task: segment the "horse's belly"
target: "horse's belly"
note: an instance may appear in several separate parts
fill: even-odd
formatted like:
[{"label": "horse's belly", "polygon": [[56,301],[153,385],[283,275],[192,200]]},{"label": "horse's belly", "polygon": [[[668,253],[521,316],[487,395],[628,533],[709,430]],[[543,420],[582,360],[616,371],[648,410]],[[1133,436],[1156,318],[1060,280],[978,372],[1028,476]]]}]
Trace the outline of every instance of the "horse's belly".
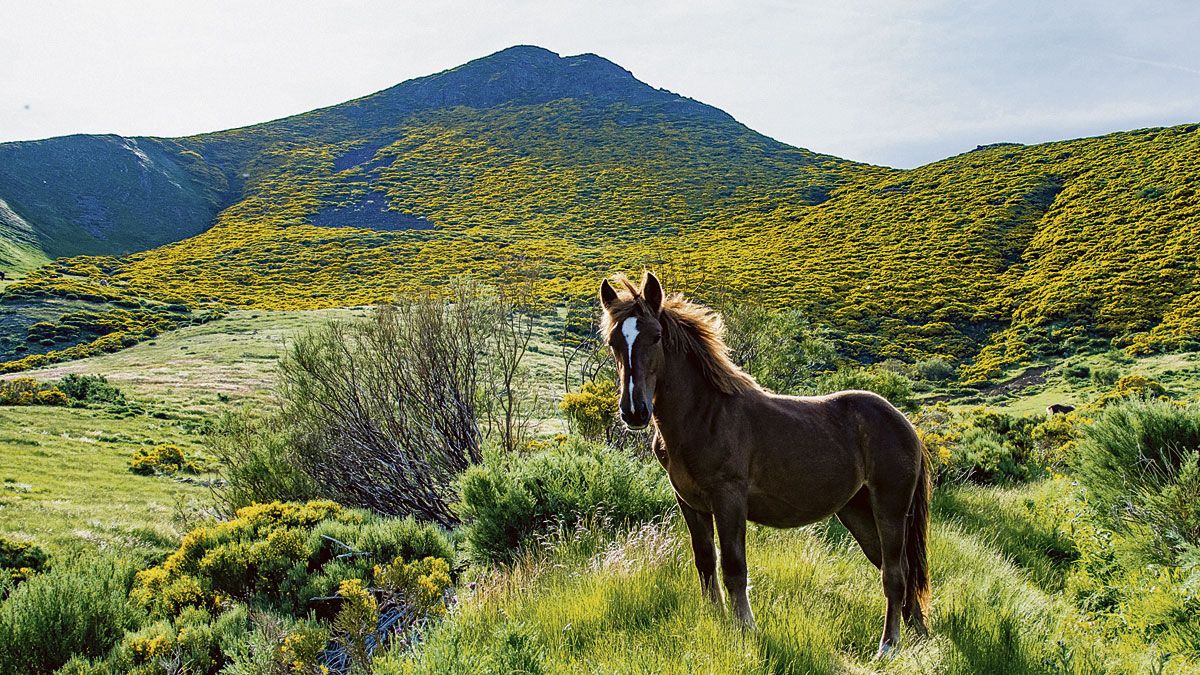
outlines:
[{"label": "horse's belly", "polygon": [[784,528],[798,527],[814,523],[825,519],[837,512],[853,495],[832,494],[816,495],[799,495],[794,499],[787,499],[762,493],[751,492],[747,501],[749,520],[769,527]]}]

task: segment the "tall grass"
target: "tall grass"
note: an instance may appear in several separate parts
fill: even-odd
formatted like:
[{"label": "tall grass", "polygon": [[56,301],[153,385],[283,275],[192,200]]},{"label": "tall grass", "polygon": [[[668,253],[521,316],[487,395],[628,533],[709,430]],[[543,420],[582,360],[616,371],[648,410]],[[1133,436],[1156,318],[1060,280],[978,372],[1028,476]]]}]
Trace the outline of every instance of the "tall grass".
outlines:
[{"label": "tall grass", "polygon": [[[510,568],[483,580],[473,594],[463,597],[457,614],[430,632],[411,654],[395,653],[380,661],[379,673],[621,672],[820,673],[1144,673],[1150,657],[1134,651],[1120,652],[1089,631],[1082,616],[1057,592],[1031,580],[1027,570],[994,546],[993,527],[1021,531],[1022,510],[1010,507],[972,524],[946,513],[970,511],[996,490],[969,486],[950,488],[967,496],[943,506],[931,534],[933,593],[932,637],[918,643],[910,633],[895,657],[882,662],[873,659],[885,606],[878,574],[843,528],[833,524],[786,531],[752,527],[748,535],[751,595],[760,627],[745,633],[701,596],[684,529],[676,517],[645,526],[607,543],[603,535],[565,537],[526,554]],[[1065,561],[1043,560],[1044,567],[1065,566]],[[1031,561],[1037,550],[1031,545],[1025,557]]]}]

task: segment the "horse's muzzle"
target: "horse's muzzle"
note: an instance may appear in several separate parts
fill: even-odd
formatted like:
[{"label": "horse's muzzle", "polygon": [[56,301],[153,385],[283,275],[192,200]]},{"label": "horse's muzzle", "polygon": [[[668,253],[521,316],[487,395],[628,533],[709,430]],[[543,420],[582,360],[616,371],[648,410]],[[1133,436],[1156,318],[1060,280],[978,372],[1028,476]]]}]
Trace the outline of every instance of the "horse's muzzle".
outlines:
[{"label": "horse's muzzle", "polygon": [[641,430],[646,428],[650,423],[652,411],[646,406],[640,405],[632,412],[621,411],[621,418],[623,423],[631,430]]}]

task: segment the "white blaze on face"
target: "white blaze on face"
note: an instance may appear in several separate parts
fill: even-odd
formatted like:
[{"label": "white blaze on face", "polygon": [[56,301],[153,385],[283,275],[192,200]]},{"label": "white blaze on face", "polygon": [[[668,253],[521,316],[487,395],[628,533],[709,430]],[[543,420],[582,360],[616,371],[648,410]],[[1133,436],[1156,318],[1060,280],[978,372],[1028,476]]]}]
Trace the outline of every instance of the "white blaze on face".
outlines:
[{"label": "white blaze on face", "polygon": [[627,344],[628,356],[627,365],[628,369],[629,411],[631,414],[634,410],[634,397],[633,360],[632,362],[634,344],[638,334],[637,321],[637,317],[629,317],[622,324],[622,333]]}]

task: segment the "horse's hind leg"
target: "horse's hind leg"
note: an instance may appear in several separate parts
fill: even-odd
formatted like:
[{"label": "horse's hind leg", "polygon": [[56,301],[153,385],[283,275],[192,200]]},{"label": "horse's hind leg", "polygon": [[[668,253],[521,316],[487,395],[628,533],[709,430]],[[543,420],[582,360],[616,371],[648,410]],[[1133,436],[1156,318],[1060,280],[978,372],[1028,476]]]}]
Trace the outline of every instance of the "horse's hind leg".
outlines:
[{"label": "horse's hind leg", "polygon": [[716,580],[716,549],[714,543],[714,527],[712,514],[699,512],[689,506],[677,496],[677,502],[689,530],[695,565],[697,569],[702,589],[706,596],[716,604],[718,608],[723,608],[724,603],[720,587]]},{"label": "horse's hind leg", "polygon": [[871,508],[870,499],[868,488],[864,487],[837,513],[837,517],[850,532],[857,542],[868,559],[879,569],[882,565],[881,544],[874,514]]},{"label": "horse's hind leg", "polygon": [[886,490],[873,489],[870,493],[871,508],[874,514],[880,542],[882,582],[887,603],[884,629],[879,648],[879,655],[883,655],[899,644],[901,636],[901,620],[906,594],[907,572],[907,559],[905,553],[907,516],[912,494],[912,486],[888,486]]}]

